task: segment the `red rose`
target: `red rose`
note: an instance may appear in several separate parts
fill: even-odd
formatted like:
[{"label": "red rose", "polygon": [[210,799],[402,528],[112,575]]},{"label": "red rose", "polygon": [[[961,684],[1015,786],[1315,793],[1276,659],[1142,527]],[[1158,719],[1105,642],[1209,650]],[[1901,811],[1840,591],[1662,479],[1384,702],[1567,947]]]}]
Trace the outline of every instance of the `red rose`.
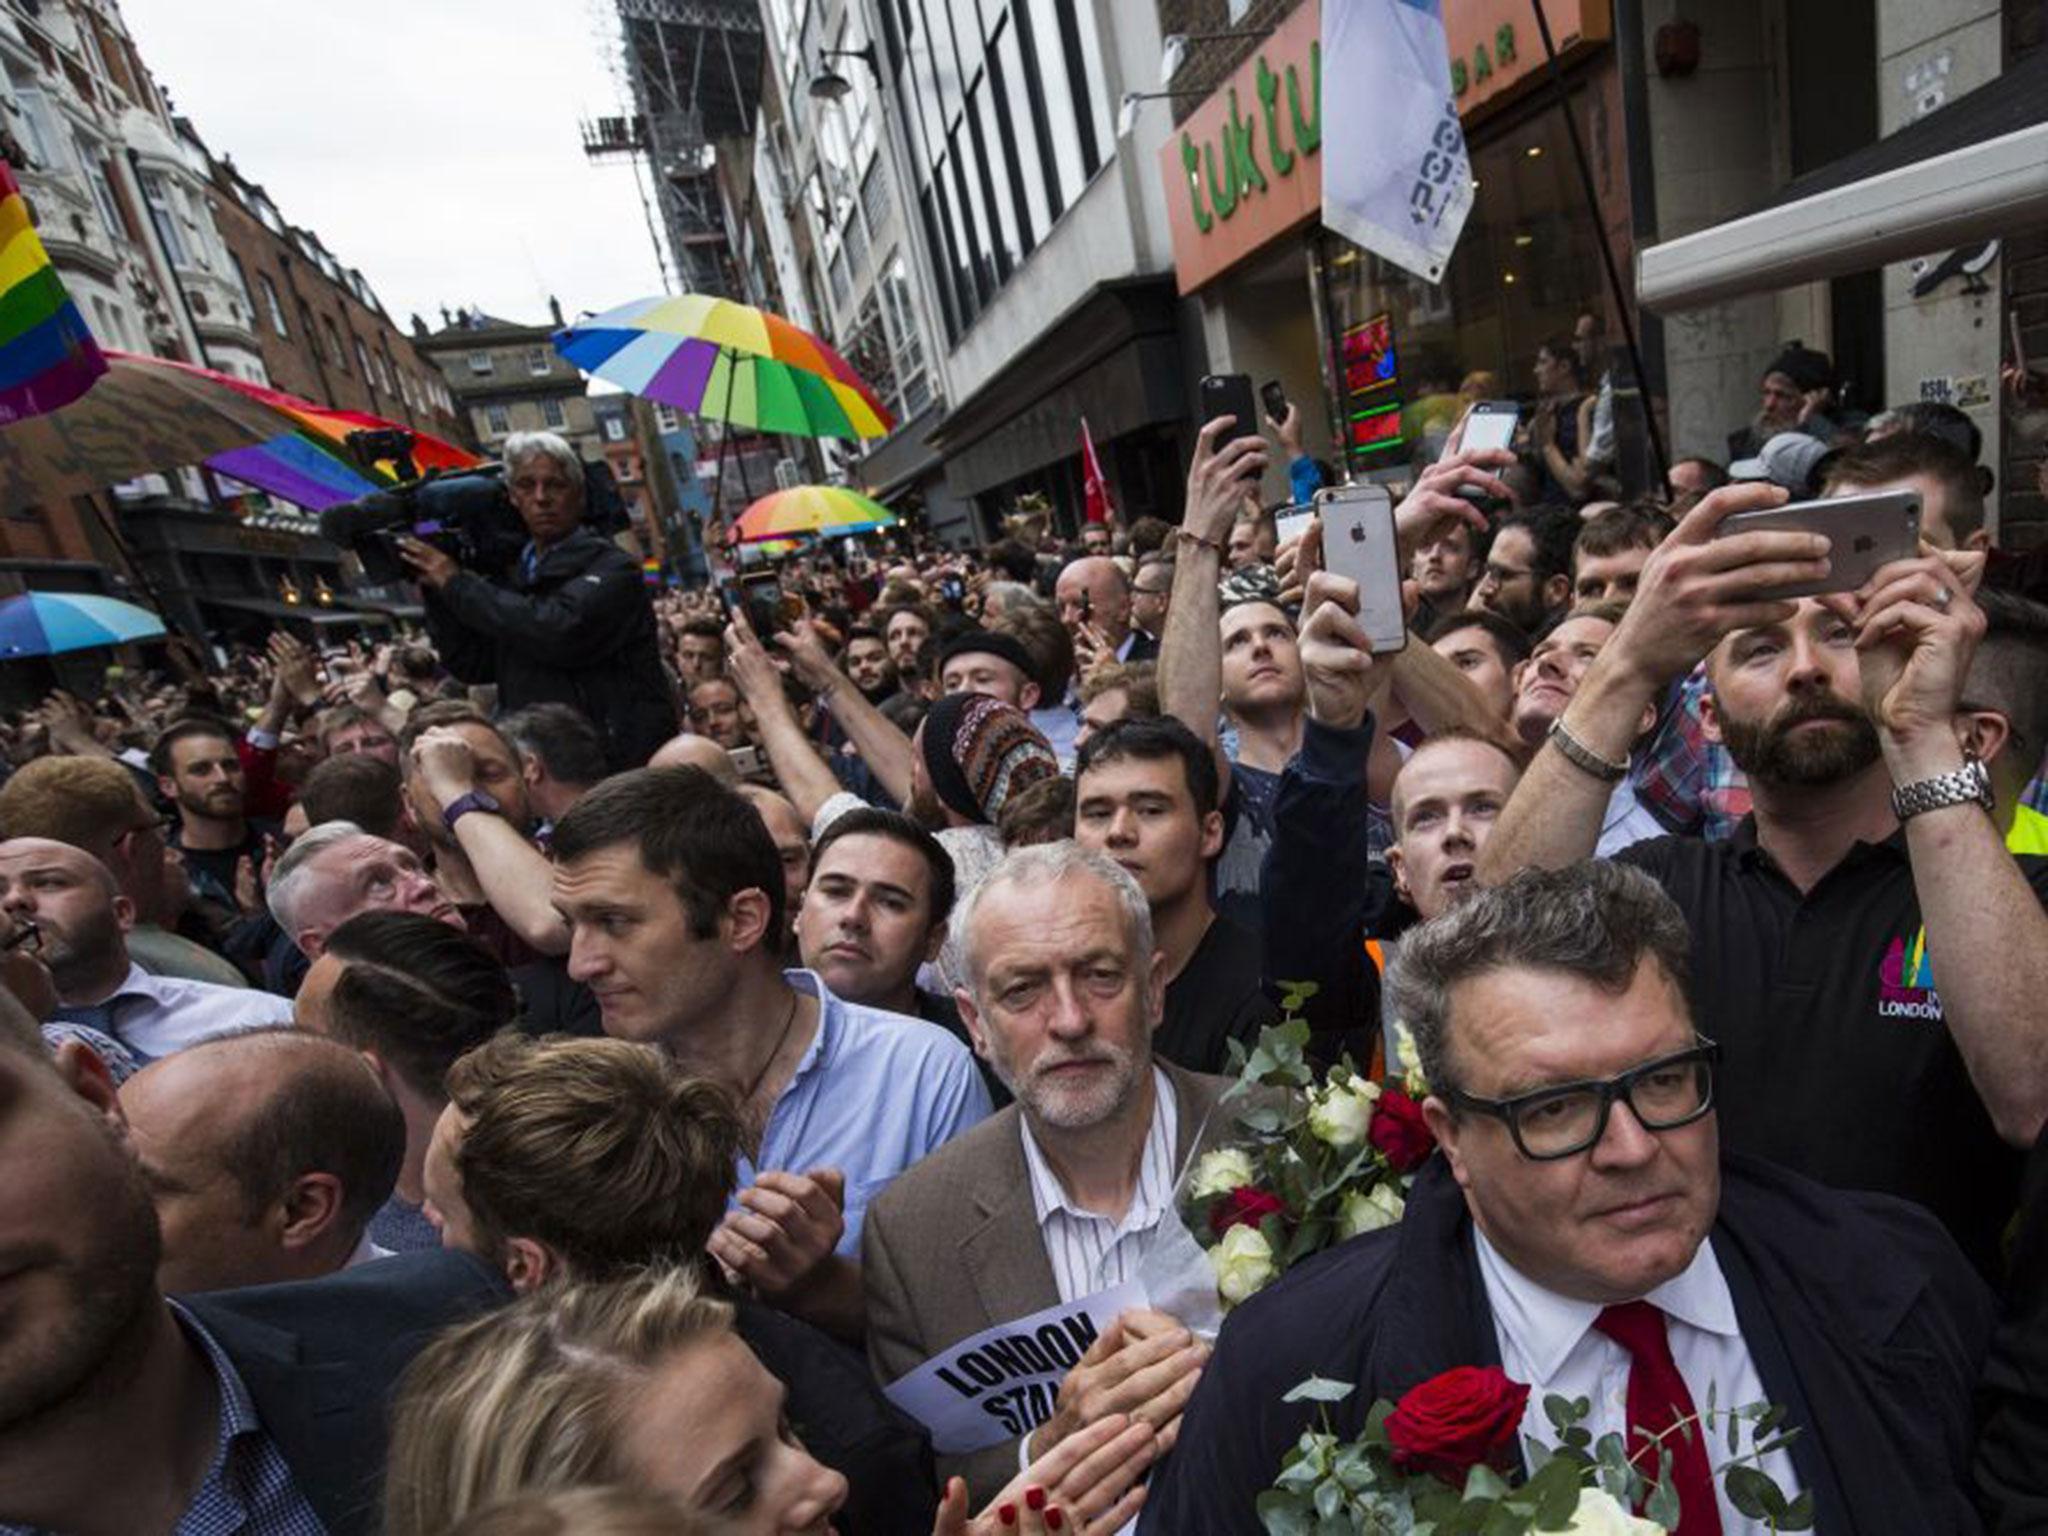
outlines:
[{"label": "red rose", "polygon": [[1384,1423],[1397,1465],[1406,1471],[1429,1473],[1462,1490],[1469,1469],[1483,1463],[1500,1469],[1512,1455],[1530,1388],[1509,1378],[1499,1367],[1458,1367],[1421,1383],[1402,1396]]},{"label": "red rose", "polygon": [[1435,1149],[1435,1141],[1418,1103],[1400,1090],[1388,1087],[1380,1095],[1367,1133],[1372,1146],[1383,1154],[1396,1172],[1407,1173],[1419,1167]]},{"label": "red rose", "polygon": [[1248,1185],[1238,1187],[1210,1208],[1209,1220],[1213,1235],[1220,1239],[1231,1228],[1240,1225],[1257,1227],[1268,1214],[1285,1214],[1284,1201],[1269,1192]]}]

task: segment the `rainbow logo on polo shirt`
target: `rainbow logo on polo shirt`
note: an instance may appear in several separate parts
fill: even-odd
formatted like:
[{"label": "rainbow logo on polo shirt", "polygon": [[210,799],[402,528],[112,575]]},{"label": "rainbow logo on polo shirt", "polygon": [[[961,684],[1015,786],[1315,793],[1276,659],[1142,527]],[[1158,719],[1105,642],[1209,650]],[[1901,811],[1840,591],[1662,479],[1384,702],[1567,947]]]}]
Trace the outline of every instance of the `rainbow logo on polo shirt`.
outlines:
[{"label": "rainbow logo on polo shirt", "polygon": [[1923,925],[1915,934],[1910,944],[1900,937],[1892,940],[1880,964],[1878,1012],[1879,1017],[1944,1021],[1944,1015],[1940,999],[1934,988]]},{"label": "rainbow logo on polo shirt", "polygon": [[26,203],[9,167],[0,161],[0,426],[50,412],[79,399],[108,367],[102,353],[54,267],[30,219]]}]

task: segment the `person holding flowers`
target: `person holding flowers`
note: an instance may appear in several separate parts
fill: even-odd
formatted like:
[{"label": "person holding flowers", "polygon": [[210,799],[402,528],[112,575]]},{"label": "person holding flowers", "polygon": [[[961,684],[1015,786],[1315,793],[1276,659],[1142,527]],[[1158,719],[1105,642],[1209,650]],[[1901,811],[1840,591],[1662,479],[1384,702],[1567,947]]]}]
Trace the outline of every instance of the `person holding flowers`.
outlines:
[{"label": "person holding flowers", "polygon": [[[1789,1528],[1773,1511],[1810,1509],[1821,1532],[1978,1530],[1968,1493],[1973,1395],[1993,1321],[1989,1295],[1946,1231],[1923,1209],[1889,1196],[1840,1192],[1718,1146],[1714,1043],[1699,1036],[1687,998],[1689,939],[1677,905],[1644,873],[1597,861],[1518,875],[1409,933],[1389,974],[1390,1000],[1413,1033],[1428,1091],[1420,1110],[1441,1151],[1416,1174],[1400,1220],[1295,1265],[1230,1312],[1182,1424],[1177,1451],[1155,1476],[1139,1529],[1181,1536],[1301,1528],[1262,1521],[1289,1487],[1352,1478],[1372,1459],[1479,1497],[1552,1475],[1573,1529],[1712,1535]],[[1548,1463],[1610,1438],[1616,1487],[1656,1492],[1638,1512]],[[1347,1131],[1357,1106],[1327,1098],[1311,1115]]]}]

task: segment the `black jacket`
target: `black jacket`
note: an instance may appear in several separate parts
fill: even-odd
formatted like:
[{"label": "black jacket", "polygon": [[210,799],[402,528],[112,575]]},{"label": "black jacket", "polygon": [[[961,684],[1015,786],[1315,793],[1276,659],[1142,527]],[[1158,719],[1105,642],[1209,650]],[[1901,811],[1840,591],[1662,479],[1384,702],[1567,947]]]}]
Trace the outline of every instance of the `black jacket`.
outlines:
[{"label": "black jacket", "polygon": [[[1989,1294],[1937,1220],[1918,1207],[1888,1196],[1835,1191],[1759,1160],[1727,1155],[1712,1242],[1765,1391],[1803,1430],[1788,1448],[1802,1487],[1813,1493],[1822,1536],[1939,1536],[1982,1529],[1968,1496],[1973,1397],[1992,1322]],[[1293,1271],[1231,1312],[1185,1417],[1175,1450],[1152,1481],[1140,1530],[1182,1536],[1261,1531],[1253,1501],[1270,1484],[1318,1405],[1282,1403],[1286,1392],[1313,1373],[1359,1386],[1329,1417],[1340,1436],[1356,1436],[1370,1407],[1454,1366],[1501,1363],[1464,1198],[1440,1156],[1418,1175],[1402,1223],[1340,1245]]]},{"label": "black jacket", "polygon": [[1990,1530],[1997,1536],[2039,1536],[2048,1530],[2048,1133],[2044,1133],[2028,1159],[2017,1223],[2012,1233],[2004,1313],[1984,1375],[1982,1398],[1987,1411],[1978,1445],[1977,1476]]},{"label": "black jacket", "polygon": [[661,664],[654,611],[636,562],[614,543],[586,529],[578,529],[544,553],[530,578],[516,573],[503,585],[464,569],[438,590],[426,589],[425,614],[429,632],[447,669],[467,684],[497,684],[501,709],[510,710],[545,702],[567,703],[581,710],[599,730],[613,772],[641,766],[659,745],[676,732],[678,718],[671,689]]},{"label": "black jacket", "polygon": [[314,1281],[256,1287],[179,1298],[226,1352],[248,1391],[258,1418],[292,1472],[294,1482],[332,1536],[368,1536],[377,1528],[391,1401],[398,1379],[414,1356],[441,1330],[511,1299],[501,1274],[475,1258],[447,1250],[382,1259]]}]

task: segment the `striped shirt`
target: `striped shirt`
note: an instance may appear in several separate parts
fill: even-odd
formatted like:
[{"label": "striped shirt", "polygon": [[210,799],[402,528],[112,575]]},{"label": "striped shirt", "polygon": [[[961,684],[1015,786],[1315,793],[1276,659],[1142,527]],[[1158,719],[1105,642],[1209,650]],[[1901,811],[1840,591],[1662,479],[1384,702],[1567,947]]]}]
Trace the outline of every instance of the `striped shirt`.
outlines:
[{"label": "striped shirt", "polygon": [[1120,1222],[1077,1207],[1071,1200],[1039,1148],[1026,1118],[1018,1118],[1040,1230],[1062,1302],[1072,1302],[1118,1285],[1135,1275],[1161,1220],[1173,1216],[1174,1154],[1177,1141],[1177,1107],[1173,1087],[1165,1073],[1154,1065],[1155,1108],[1141,1158],[1138,1181],[1129,1207]]}]

